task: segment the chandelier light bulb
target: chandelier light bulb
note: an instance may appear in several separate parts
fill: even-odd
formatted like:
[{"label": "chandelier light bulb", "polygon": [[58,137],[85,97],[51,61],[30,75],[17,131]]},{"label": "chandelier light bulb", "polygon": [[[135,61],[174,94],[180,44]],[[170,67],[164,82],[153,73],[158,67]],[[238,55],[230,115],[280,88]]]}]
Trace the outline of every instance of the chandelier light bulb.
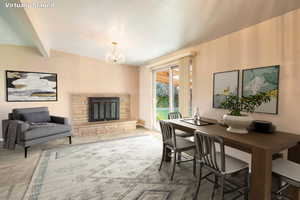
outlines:
[{"label": "chandelier light bulb", "polygon": [[109,51],[106,55],[106,61],[110,63],[117,64],[121,64],[125,62],[125,55],[122,53],[120,51],[117,46],[119,44],[116,42],[112,42],[112,46],[111,51]]}]

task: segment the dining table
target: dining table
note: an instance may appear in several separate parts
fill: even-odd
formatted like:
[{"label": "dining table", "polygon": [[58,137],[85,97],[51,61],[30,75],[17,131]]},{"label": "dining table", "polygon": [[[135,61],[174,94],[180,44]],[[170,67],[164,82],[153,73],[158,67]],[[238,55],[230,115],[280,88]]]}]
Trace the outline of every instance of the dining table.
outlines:
[{"label": "dining table", "polygon": [[[201,123],[194,123],[189,119],[181,119],[167,120],[172,124],[173,128],[190,133],[194,133],[196,130],[202,133],[219,136],[223,139],[225,145],[251,154],[250,192],[250,200],[271,200],[272,174],[272,158],[274,154],[287,150],[288,154],[287,159],[300,164],[300,135],[279,131],[275,131],[269,134],[251,131],[247,134],[240,134],[228,132],[225,126],[218,124],[216,120],[205,118],[207,119],[201,119]],[[298,189],[292,187],[288,189],[293,200],[300,200],[300,193]]]}]

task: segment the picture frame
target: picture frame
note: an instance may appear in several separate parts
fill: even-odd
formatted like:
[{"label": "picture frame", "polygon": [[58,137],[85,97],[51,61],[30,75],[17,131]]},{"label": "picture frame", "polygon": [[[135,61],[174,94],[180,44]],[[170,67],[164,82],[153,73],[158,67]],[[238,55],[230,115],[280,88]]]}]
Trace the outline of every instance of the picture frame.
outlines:
[{"label": "picture frame", "polygon": [[228,94],[239,96],[239,70],[232,70],[230,71],[219,72],[213,73],[213,108],[221,109],[221,104],[225,99]]},{"label": "picture frame", "polygon": [[244,69],[242,72],[242,97],[245,97],[252,94],[253,95],[259,92],[264,92],[268,93],[272,95],[271,100],[270,102],[262,104],[261,106],[256,109],[255,113],[271,114],[276,115],[278,114],[279,98],[279,91],[280,69],[280,65],[276,65],[272,66],[260,67],[256,68]]},{"label": "picture frame", "polygon": [[57,74],[55,73],[38,72],[20,71],[16,71],[6,70],[6,102],[43,102],[58,101],[58,91]]}]

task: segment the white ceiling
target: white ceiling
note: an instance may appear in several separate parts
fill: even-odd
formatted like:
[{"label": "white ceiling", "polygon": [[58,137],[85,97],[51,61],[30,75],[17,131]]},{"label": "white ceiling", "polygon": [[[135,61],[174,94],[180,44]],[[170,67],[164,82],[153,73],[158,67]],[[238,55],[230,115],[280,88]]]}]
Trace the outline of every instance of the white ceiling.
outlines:
[{"label": "white ceiling", "polygon": [[[207,41],[241,29],[295,9],[300,8],[300,0],[87,0],[54,0],[54,8],[34,9],[35,23],[39,24],[40,34],[47,34],[43,38],[52,49],[68,52],[100,59],[104,59],[112,41],[117,41],[126,56],[127,64],[140,65],[147,61],[185,47]],[[18,9],[0,8],[0,44],[30,45],[34,46],[35,42],[31,37],[32,27],[28,26],[18,16]]]}]

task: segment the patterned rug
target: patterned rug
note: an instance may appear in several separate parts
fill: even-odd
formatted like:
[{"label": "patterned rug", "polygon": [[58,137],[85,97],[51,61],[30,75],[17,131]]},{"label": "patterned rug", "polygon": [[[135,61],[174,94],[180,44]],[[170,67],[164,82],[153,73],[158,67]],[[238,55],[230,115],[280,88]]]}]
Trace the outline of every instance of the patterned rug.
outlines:
[{"label": "patterned rug", "polygon": [[[160,172],[158,171],[161,155],[162,144],[158,139],[151,136],[139,136],[116,140],[86,144],[44,151],[37,167],[34,173],[32,180],[24,197],[24,200],[165,200],[169,199],[174,200],[184,200],[191,199],[195,189],[196,181],[192,174],[192,163],[188,162],[180,164],[176,168],[175,176],[173,181],[169,181],[170,173],[170,164],[165,164]],[[199,197],[199,199],[209,199],[212,187],[210,184],[203,182]]]}]

